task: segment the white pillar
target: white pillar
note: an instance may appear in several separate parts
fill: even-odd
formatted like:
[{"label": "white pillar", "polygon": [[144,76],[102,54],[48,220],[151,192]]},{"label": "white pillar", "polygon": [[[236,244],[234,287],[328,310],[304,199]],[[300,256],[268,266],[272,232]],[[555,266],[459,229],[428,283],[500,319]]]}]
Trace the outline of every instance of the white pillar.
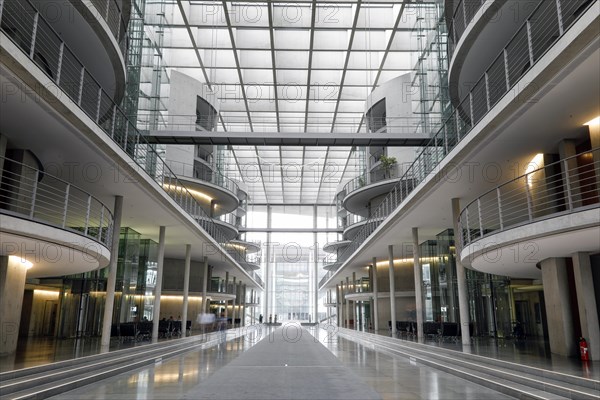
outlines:
[{"label": "white pillar", "polygon": [[200,312],[203,313],[208,313],[209,311],[207,294],[208,282],[208,257],[205,256],[203,262],[203,267],[202,290],[202,304]]},{"label": "white pillar", "polygon": [[157,262],[157,273],[155,290],[154,303],[153,318],[152,341],[154,343],[158,341],[158,332],[160,316],[160,304],[162,287],[162,283],[164,264],[165,236],[166,226],[160,226],[159,235],[158,255]]},{"label": "white pillar", "polygon": [[236,281],[236,277],[233,277],[233,293],[235,296],[233,300],[232,301],[232,310],[231,315],[232,323],[232,327],[235,327],[236,309],[235,310],[236,304],[236,302],[238,298],[238,289]]},{"label": "white pillar", "polygon": [[[455,259],[457,280],[457,285],[459,305],[460,324],[461,338],[463,346],[470,346],[471,342],[469,325],[470,327],[470,315],[468,299],[468,291],[465,268],[462,264],[458,246],[457,247],[456,255]],[[460,203],[458,198],[454,198],[451,200],[452,204],[452,212],[454,236],[454,241],[456,245],[460,242],[460,238],[462,233],[459,229],[458,222],[460,214]]]},{"label": "white pillar", "polygon": [[101,340],[101,352],[106,352],[109,350],[114,301],[116,280],[118,256],[120,234],[122,214],[123,204],[123,196],[115,196],[113,216],[111,251],[107,281],[106,293]]},{"label": "white pillar", "polygon": [[573,266],[580,320],[582,336],[587,340],[590,360],[600,360],[600,329],[599,325],[597,307],[595,295],[597,290],[594,286],[590,257],[588,253],[575,253],[573,256]]},{"label": "white pillar", "polygon": [[571,312],[567,268],[566,263],[564,258],[550,258],[541,261],[541,268],[549,336],[551,352],[557,354],[565,356],[572,356],[576,354],[576,347],[573,326],[573,320]]},{"label": "white pillar", "polygon": [[182,337],[186,337],[186,327],[188,310],[189,296],[190,267],[191,265],[191,244],[186,244],[186,250],[184,270],[183,302],[181,321],[181,333]]},{"label": "white pillar", "polygon": [[347,296],[350,292],[350,280],[348,276],[346,278],[346,294],[345,298],[346,304],[345,309],[346,317],[346,321],[345,328],[349,329],[350,327],[350,301]]},{"label": "white pillar", "polygon": [[378,301],[378,293],[377,272],[377,268],[376,259],[374,256],[373,261],[372,272],[373,280],[372,284],[373,292],[373,305],[374,319],[373,323],[374,331],[378,332],[379,328],[379,324]]},{"label": "white pillar", "polygon": [[413,248],[415,292],[415,304],[417,324],[417,336],[420,341],[424,338],[423,329],[423,308],[422,285],[423,280],[422,277],[422,270],[420,262],[420,253],[418,233],[418,228],[412,228]]},{"label": "white pillar", "polygon": [[341,287],[340,285],[336,285],[336,316],[338,328],[342,326],[342,316],[341,291]]},{"label": "white pillar", "polygon": [[394,260],[393,245],[388,245],[388,250],[389,276],[390,298],[390,310],[391,330],[393,337],[396,333],[396,316],[395,281]]}]

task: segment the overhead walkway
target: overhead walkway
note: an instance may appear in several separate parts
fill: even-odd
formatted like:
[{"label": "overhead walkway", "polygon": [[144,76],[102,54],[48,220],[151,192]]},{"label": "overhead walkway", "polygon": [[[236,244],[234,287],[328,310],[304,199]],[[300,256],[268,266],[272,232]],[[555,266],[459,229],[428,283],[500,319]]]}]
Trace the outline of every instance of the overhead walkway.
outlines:
[{"label": "overhead walkway", "polygon": [[158,130],[147,132],[146,141],[151,144],[212,145],[254,145],[277,146],[404,146],[413,147],[424,146],[431,140],[427,137],[418,137],[400,134],[388,133],[369,134],[352,132],[317,133],[307,132],[222,132],[187,130]]}]

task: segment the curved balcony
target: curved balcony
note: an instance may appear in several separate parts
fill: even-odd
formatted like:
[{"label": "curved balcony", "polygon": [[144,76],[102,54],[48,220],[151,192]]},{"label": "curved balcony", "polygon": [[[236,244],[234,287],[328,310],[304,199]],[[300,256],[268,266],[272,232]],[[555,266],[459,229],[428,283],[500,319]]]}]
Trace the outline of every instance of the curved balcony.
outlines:
[{"label": "curved balcony", "polygon": [[328,271],[335,271],[341,266],[341,262],[337,261],[333,261],[327,258],[326,257],[323,261],[323,269],[327,270]]},{"label": "curved balcony", "polygon": [[261,255],[257,254],[253,254],[249,255],[246,255],[246,259],[241,262],[240,263],[241,266],[248,271],[255,271],[260,269],[261,267],[261,263],[262,259]]},{"label": "curved balcony", "polygon": [[340,249],[344,248],[350,244],[352,242],[349,240],[341,240],[343,241],[338,241],[326,243],[323,247],[323,250],[328,253],[335,253]]},{"label": "curved balcony", "polygon": [[[550,257],[566,256],[575,251],[600,251],[598,240],[600,217],[600,149],[595,149],[542,167],[503,184],[483,194],[466,206],[461,212],[459,222],[461,258],[476,269],[519,277],[538,277],[537,262]],[[502,252],[502,248],[517,242],[528,243],[530,247],[525,257],[515,255],[515,250]]]},{"label": "curved balcony", "polygon": [[[118,44],[118,46],[124,58],[126,58],[128,45],[128,40],[127,29],[129,22],[131,7],[131,0],[123,0],[119,1],[115,0],[91,0],[91,4],[96,8],[97,12],[95,15],[100,16],[107,25],[114,38]],[[70,0],[73,5],[79,10],[86,2],[74,0]]]},{"label": "curved balcony", "polygon": [[[57,259],[50,260],[43,256],[36,255],[36,265],[30,276],[48,276],[84,272],[107,265],[110,257],[108,248],[111,246],[113,218],[110,208],[90,194],[70,183],[40,170],[11,159],[0,157],[2,172],[0,176],[0,212],[3,216],[2,233],[3,248],[8,251],[8,244],[22,244],[31,250],[40,248],[40,243],[47,243],[42,248],[53,246]],[[33,224],[10,220],[11,217],[29,221]],[[28,255],[30,250],[21,249],[23,254]],[[95,246],[94,242],[99,243],[102,248]],[[60,258],[61,254],[70,256]],[[70,234],[60,233],[64,230]]]},{"label": "curved balcony", "polygon": [[169,166],[179,177],[182,181],[186,183],[187,188],[197,192],[206,212],[217,216],[235,211],[241,205],[246,205],[239,196],[247,197],[240,188],[237,182],[212,169],[208,169],[198,165],[193,165],[173,160],[166,161]]},{"label": "curved balcony", "polygon": [[240,250],[241,251],[245,252],[245,254],[254,254],[260,252],[262,247],[260,242],[258,243],[246,241],[244,240],[236,239],[230,241],[230,245],[235,246],[237,246]]},{"label": "curved balcony", "polygon": [[[590,7],[594,0],[539,0],[535,3],[510,0],[483,1],[483,7],[474,0],[470,3],[472,11],[467,11],[470,23],[459,42],[456,42],[455,50],[449,64],[449,90],[452,101],[456,105],[467,100],[467,103],[460,106],[462,112],[471,114],[476,120],[485,109],[496,103],[546,52],[579,18]],[[458,22],[463,15],[462,7],[457,7]],[[497,23],[499,16],[502,17],[501,23]],[[463,5],[470,0],[462,0]]]},{"label": "curved balcony", "polygon": [[390,169],[376,168],[347,182],[338,196],[342,196],[342,206],[352,213],[366,218],[369,214],[368,204],[375,198],[389,192],[393,186],[397,184],[400,178],[400,170],[397,164]]},{"label": "curved balcony", "polygon": [[[235,249],[226,249],[225,244],[230,240],[218,223],[205,212],[196,194],[191,192],[170,168],[152,144],[148,142],[146,135],[141,133],[93,76],[83,65],[79,64],[79,71],[77,80],[63,73],[66,54],[73,54],[69,47],[52,28],[37,31],[34,36],[34,25],[25,25],[21,31],[29,37],[30,41],[14,41],[14,46],[18,47],[40,70],[45,71],[47,65],[52,67],[55,74],[48,74],[49,79],[61,90],[58,98],[69,107],[79,107],[88,119],[82,118],[83,123],[95,125],[123,151],[123,155],[138,166],[140,170],[145,172],[149,178],[155,181],[183,212],[194,218],[207,234],[220,244],[222,251],[227,253],[235,260],[241,259],[240,253]],[[47,54],[52,56],[52,64],[47,64],[40,59],[30,50],[42,41],[53,46]],[[2,2],[0,27],[6,34],[5,18],[16,20],[21,17],[13,9],[4,7],[8,3],[21,3],[21,2]],[[254,272],[248,274],[260,287],[264,286],[262,278]],[[43,16],[38,16],[38,21],[44,21]]]}]

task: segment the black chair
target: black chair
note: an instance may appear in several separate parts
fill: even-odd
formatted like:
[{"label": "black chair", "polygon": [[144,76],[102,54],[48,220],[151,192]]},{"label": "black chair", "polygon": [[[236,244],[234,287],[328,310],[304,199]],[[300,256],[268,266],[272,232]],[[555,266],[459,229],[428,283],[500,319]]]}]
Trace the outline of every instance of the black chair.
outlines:
[{"label": "black chair", "polygon": [[121,339],[126,340],[136,340],[137,335],[137,331],[135,323],[122,323],[120,326],[120,335]]},{"label": "black chair", "polygon": [[438,337],[440,334],[440,324],[436,322],[432,322],[428,321],[423,323],[423,333],[425,337]]},{"label": "black chair", "polygon": [[448,322],[443,322],[442,325],[442,333],[441,333],[443,338],[451,338],[456,341],[459,335],[459,325],[458,323]]},{"label": "black chair", "polygon": [[152,333],[153,323],[149,321],[144,321],[139,323],[138,324],[138,339],[141,340],[150,340],[152,335]]},{"label": "black chair", "polygon": [[119,332],[119,328],[116,324],[112,324],[111,327],[111,337],[118,337],[120,336]]},{"label": "black chair", "polygon": [[182,331],[182,321],[172,321],[171,324],[171,336],[175,335],[179,337],[181,337]]},{"label": "black chair", "polygon": [[186,332],[187,334],[191,334],[192,322],[191,320],[187,320],[186,323]]}]

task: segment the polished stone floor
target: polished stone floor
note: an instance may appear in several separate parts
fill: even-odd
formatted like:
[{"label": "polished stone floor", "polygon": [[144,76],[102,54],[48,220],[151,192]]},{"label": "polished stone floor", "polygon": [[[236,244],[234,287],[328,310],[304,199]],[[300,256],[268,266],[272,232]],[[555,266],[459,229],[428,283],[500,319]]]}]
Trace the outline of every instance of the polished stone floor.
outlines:
[{"label": "polished stone floor", "polygon": [[[335,377],[346,380],[348,393],[354,392],[357,396],[347,398],[381,398],[387,400],[420,399],[466,400],[471,399],[505,399],[509,397],[451,375],[415,363],[403,358],[384,355],[360,345],[320,330],[318,334],[319,344],[310,333],[315,330],[302,329],[302,341],[296,341],[296,328],[288,328],[286,340],[270,340],[281,334],[284,328],[265,328],[260,335],[248,335],[206,350],[195,350],[155,365],[126,373],[55,397],[57,399],[194,399],[201,398],[228,399],[233,398],[254,399],[279,398],[283,399],[312,400],[331,399],[331,393],[342,390],[339,381],[328,387],[332,371],[336,370]],[[252,382],[253,392],[236,397],[232,396],[247,380]],[[296,363],[296,373],[291,369],[284,372],[286,361],[289,369],[292,361]],[[244,377],[244,367],[248,373]]]}]

